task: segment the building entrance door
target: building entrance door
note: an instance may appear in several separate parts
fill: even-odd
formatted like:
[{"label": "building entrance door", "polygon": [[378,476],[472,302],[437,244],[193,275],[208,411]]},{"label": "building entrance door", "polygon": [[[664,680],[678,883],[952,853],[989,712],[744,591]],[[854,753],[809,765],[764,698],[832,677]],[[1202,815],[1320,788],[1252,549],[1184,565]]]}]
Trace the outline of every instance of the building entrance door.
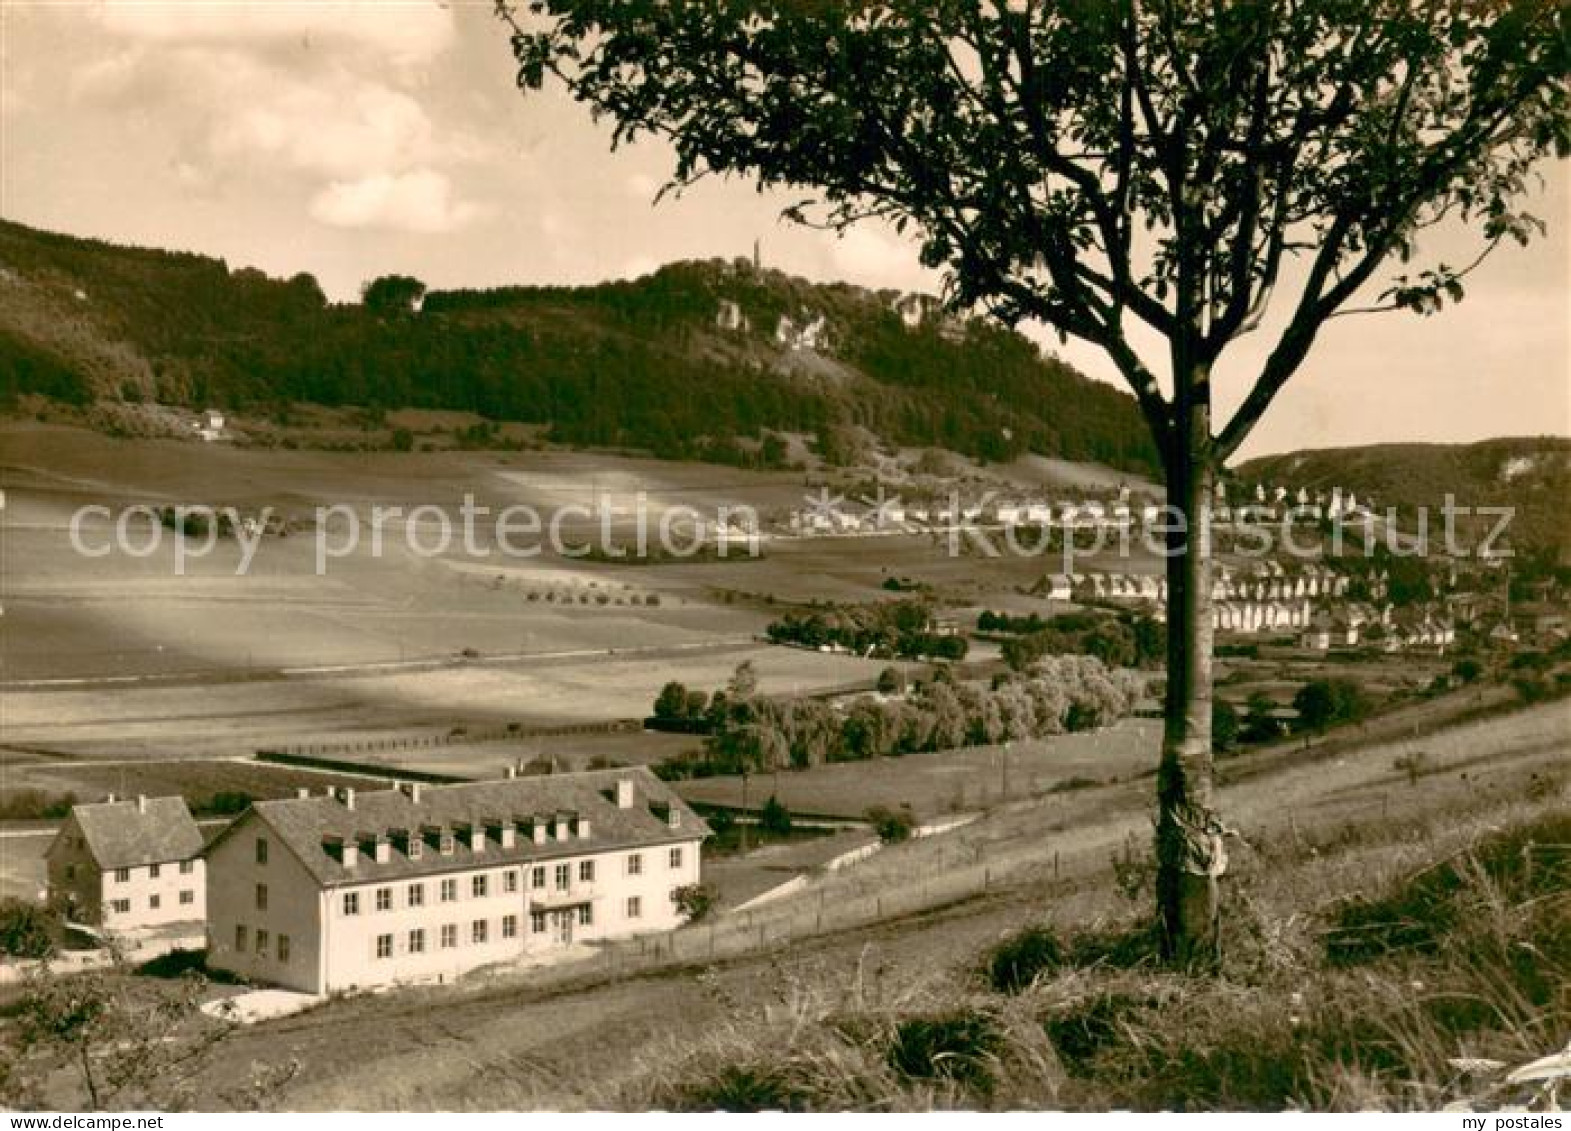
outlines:
[{"label": "building entrance door", "polygon": [[570,944],[573,940],[573,928],[575,913],[571,910],[553,912],[556,941],[561,944]]}]

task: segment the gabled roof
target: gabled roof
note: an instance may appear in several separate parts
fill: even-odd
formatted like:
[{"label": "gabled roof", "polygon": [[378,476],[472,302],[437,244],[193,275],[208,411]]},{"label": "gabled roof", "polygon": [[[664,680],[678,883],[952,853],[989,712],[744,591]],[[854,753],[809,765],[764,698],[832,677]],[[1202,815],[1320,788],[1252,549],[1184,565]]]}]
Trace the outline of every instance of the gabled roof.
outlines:
[{"label": "gabled roof", "polygon": [[[643,767],[448,785],[421,785],[417,802],[410,791],[396,789],[356,792],[352,809],[337,797],[325,795],[255,802],[251,810],[323,887],[573,856],[693,840],[709,835],[708,826],[668,786]],[[534,818],[549,822],[559,814],[572,814],[589,825],[589,836],[534,843],[526,828]],[[441,854],[422,832],[436,829],[455,833],[452,854]],[[631,782],[634,802],[624,810],[615,803],[617,782]],[[334,842],[358,845],[358,860],[352,868],[344,865],[341,851],[332,850]],[[398,831],[407,831],[423,842],[418,858],[411,858]],[[483,852],[475,853],[461,830],[484,830]],[[387,861],[377,862],[371,848],[378,837],[390,840]],[[498,826],[509,823],[516,829],[512,847],[502,848]],[[680,814],[675,828],[664,814],[670,809]]]},{"label": "gabled roof", "polygon": [[106,870],[178,861],[198,856],[203,848],[203,838],[182,797],[174,796],[77,805],[72,808],[72,816],[82,833],[89,851],[100,868]]}]

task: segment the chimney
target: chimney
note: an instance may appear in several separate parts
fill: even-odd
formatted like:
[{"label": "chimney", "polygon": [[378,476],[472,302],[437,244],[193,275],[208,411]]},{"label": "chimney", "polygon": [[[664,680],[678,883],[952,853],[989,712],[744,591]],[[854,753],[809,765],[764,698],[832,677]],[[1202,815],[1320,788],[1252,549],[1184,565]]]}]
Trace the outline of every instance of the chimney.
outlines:
[{"label": "chimney", "polygon": [[145,795],[139,794],[136,798],[136,805],[138,814],[145,814],[147,810],[147,799]]},{"label": "chimney", "polygon": [[355,789],[352,787],[345,787],[342,791],[341,799],[344,806],[347,810],[354,810],[355,806]]},{"label": "chimney", "polygon": [[421,803],[422,791],[422,783],[418,782],[410,782],[408,792],[411,803],[417,805]]},{"label": "chimney", "polygon": [[116,795],[113,793],[107,793],[105,801],[106,804],[112,804],[116,802]]},{"label": "chimney", "polygon": [[504,776],[506,780],[514,780],[517,776],[517,767],[511,764],[504,768]]},{"label": "chimney", "polygon": [[634,782],[630,779],[619,779],[616,783],[616,804],[619,809],[632,809],[634,800]]}]

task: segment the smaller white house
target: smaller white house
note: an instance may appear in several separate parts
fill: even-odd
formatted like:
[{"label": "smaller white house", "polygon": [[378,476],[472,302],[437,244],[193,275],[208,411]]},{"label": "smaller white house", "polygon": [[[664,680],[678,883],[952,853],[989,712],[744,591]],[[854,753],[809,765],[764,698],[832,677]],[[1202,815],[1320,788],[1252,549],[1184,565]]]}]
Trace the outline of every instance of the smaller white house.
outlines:
[{"label": "smaller white house", "polygon": [[112,796],[103,803],[76,805],[46,852],[49,900],[72,920],[119,933],[206,919],[205,863],[202,858],[203,838],[182,797],[116,799]]},{"label": "smaller white house", "polygon": [[224,415],[216,410],[208,409],[199,420],[192,422],[192,427],[205,442],[209,442],[219,439],[224,435],[225,421]]}]

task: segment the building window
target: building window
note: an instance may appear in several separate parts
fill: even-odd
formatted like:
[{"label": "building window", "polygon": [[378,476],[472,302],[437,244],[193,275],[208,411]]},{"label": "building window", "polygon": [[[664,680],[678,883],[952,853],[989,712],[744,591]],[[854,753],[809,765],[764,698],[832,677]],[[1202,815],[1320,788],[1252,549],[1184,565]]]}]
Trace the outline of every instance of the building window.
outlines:
[{"label": "building window", "polygon": [[441,880],[440,891],[440,896],[441,902],[453,902],[457,900],[457,880],[452,878]]},{"label": "building window", "polygon": [[117,899],[112,902],[112,910],[118,914],[126,914],[130,912],[131,906],[129,899]]},{"label": "building window", "polygon": [[487,942],[488,930],[488,920],[480,919],[472,922],[472,942],[475,944],[483,944]]},{"label": "building window", "polygon": [[407,889],[407,905],[410,907],[420,907],[424,906],[424,893],[425,891],[423,883],[411,883]]},{"label": "building window", "polygon": [[513,939],[517,937],[518,920],[516,915],[507,915],[502,918],[501,925],[501,934],[503,939]]},{"label": "building window", "polygon": [[360,913],[359,898],[359,892],[346,892],[343,897],[343,912],[345,916],[355,916]]},{"label": "building window", "polygon": [[115,872],[115,882],[120,883],[125,883],[130,881],[130,868],[118,868]]},{"label": "building window", "polygon": [[439,844],[439,850],[441,854],[445,856],[453,854],[455,846],[455,841],[452,833],[444,833],[440,835]]},{"label": "building window", "polygon": [[472,878],[472,894],[473,898],[480,899],[486,898],[488,893],[488,877],[485,875],[477,875]]},{"label": "building window", "polygon": [[453,948],[457,946],[457,925],[450,923],[442,925],[441,930],[441,947],[445,949]]},{"label": "building window", "polygon": [[393,904],[393,891],[391,887],[377,888],[375,900],[376,910],[380,912],[391,911]]},{"label": "building window", "polygon": [[642,858],[641,854],[634,853],[629,855],[626,860],[626,874],[630,876],[637,876],[642,874]]},{"label": "building window", "polygon": [[155,863],[149,866],[149,879],[158,879],[160,876],[160,865]]},{"label": "building window", "polygon": [[186,889],[179,892],[179,901],[181,905],[190,905],[194,903],[194,890]]},{"label": "building window", "polygon": [[64,869],[64,875],[67,880],[74,880],[76,875],[76,866],[73,864],[67,864]]},{"label": "building window", "polygon": [[565,891],[569,889],[571,871],[569,864],[564,863],[556,865],[554,872],[555,890],[560,891]]},{"label": "building window", "polygon": [[242,924],[237,924],[235,928],[234,943],[236,951],[243,953],[247,948],[247,928]]},{"label": "building window", "polygon": [[179,863],[179,874],[184,875],[191,875],[194,871],[194,861],[190,860],[184,860]]},{"label": "building window", "polygon": [[255,936],[255,950],[258,955],[265,955],[267,951],[269,943],[269,932],[264,929],[257,929]]},{"label": "building window", "polygon": [[264,838],[257,838],[255,842],[255,861],[257,865],[266,865],[268,862],[268,854],[269,848],[268,841]]},{"label": "building window", "polygon": [[681,869],[683,865],[683,851],[681,847],[672,847],[669,851],[669,867],[674,870]]},{"label": "building window", "polygon": [[381,959],[387,959],[393,957],[393,936],[390,932],[376,936],[376,958]]},{"label": "building window", "polygon": [[409,931],[408,938],[408,953],[413,954],[425,953],[425,929],[417,928]]},{"label": "building window", "polygon": [[258,911],[265,911],[268,907],[268,889],[266,884],[259,883],[255,885],[255,906]]},{"label": "building window", "polygon": [[578,921],[580,925],[589,926],[593,924],[593,910],[591,904],[582,904],[578,910]]},{"label": "building window", "polygon": [[594,882],[595,874],[595,864],[593,860],[584,860],[579,863],[579,881],[582,883],[590,883]]},{"label": "building window", "polygon": [[407,855],[410,860],[418,860],[422,857],[424,842],[417,837],[411,837],[408,842],[407,847]]},{"label": "building window", "polygon": [[515,870],[509,870],[504,873],[504,889],[506,893],[516,893],[519,889],[519,873]]},{"label": "building window", "polygon": [[542,910],[532,910],[530,914],[531,916],[531,931],[535,934],[540,934],[545,933],[547,925],[546,915]]},{"label": "building window", "polygon": [[535,866],[532,871],[531,887],[538,890],[546,888],[546,881],[547,871],[544,866]]},{"label": "building window", "polygon": [[629,919],[636,919],[641,917],[641,897],[637,896],[632,896],[627,898],[626,905],[626,917]]},{"label": "building window", "polygon": [[149,896],[149,906],[151,910],[159,910],[161,903],[161,896],[155,893]]},{"label": "building window", "polygon": [[276,948],[278,961],[282,963],[287,963],[290,958],[290,936],[281,934],[277,937]]}]

